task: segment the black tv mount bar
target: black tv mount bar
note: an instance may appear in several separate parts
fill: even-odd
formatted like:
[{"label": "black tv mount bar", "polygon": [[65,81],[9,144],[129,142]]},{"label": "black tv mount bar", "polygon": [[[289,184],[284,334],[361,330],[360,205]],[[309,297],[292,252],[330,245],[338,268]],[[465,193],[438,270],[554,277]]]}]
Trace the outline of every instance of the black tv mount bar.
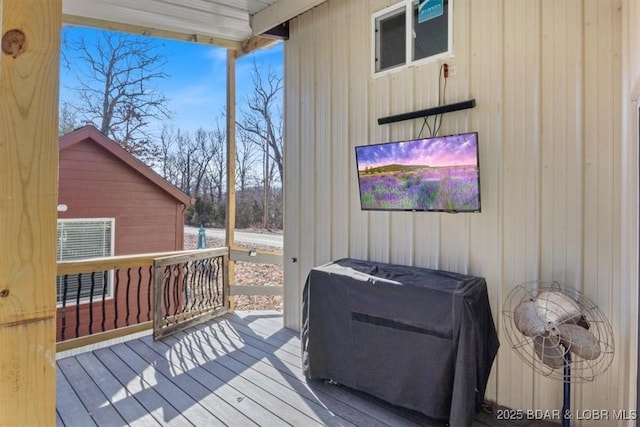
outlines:
[{"label": "black tv mount bar", "polygon": [[471,100],[450,104],[435,107],[417,111],[384,117],[378,119],[378,125],[386,124],[418,118],[441,114],[456,111],[467,109],[475,107],[475,99],[471,99]]}]

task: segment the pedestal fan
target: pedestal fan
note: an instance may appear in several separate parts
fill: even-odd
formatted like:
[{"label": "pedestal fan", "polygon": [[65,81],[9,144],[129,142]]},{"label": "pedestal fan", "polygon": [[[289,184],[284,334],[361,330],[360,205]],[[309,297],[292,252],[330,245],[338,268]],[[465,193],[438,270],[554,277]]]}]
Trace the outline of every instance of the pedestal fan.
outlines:
[{"label": "pedestal fan", "polygon": [[570,423],[570,399],[572,382],[586,382],[591,381],[606,370],[613,360],[614,348],[612,328],[609,322],[598,307],[584,295],[575,289],[561,285],[557,282],[532,281],[516,286],[506,298],[502,311],[507,337],[512,348],[527,364],[546,377],[563,380],[563,393],[562,426],[568,427]]}]

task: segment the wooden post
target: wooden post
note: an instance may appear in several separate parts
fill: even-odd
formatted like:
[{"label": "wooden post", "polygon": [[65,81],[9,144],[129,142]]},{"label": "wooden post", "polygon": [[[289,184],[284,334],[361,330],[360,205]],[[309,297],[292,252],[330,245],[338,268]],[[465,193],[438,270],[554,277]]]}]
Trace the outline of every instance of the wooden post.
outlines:
[{"label": "wooden post", "polygon": [[[235,188],[235,171],[236,151],[235,128],[236,115],[235,82],[235,70],[236,50],[227,49],[227,166],[227,201],[225,245],[230,248],[234,247],[234,238],[236,205]],[[229,287],[234,283],[234,270],[235,262],[229,259],[228,264],[228,269],[227,292],[230,310],[234,310],[234,300],[229,291]]]},{"label": "wooden post", "polygon": [[62,0],[1,0],[0,5],[0,34],[2,38],[2,49],[0,53],[0,348],[0,425],[55,425],[55,318],[56,236],[58,165],[58,100],[60,39]]}]

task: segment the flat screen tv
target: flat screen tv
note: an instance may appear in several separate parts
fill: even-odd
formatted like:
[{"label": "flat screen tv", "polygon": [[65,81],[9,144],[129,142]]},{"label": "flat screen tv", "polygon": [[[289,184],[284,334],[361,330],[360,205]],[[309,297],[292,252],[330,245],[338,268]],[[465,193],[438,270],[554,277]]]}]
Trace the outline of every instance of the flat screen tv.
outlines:
[{"label": "flat screen tv", "polygon": [[480,188],[478,142],[477,132],[369,145],[356,147],[356,157],[361,208],[366,210],[461,212],[480,212]]}]

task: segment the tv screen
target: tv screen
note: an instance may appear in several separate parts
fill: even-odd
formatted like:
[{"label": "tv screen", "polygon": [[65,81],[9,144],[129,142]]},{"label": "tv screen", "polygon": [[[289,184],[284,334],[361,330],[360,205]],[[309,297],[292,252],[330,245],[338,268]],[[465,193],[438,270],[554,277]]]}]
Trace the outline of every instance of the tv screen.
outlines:
[{"label": "tv screen", "polygon": [[477,132],[397,142],[393,142],[356,147],[356,153],[361,209],[366,210],[434,211],[447,212],[480,212],[480,196],[478,142]]}]

